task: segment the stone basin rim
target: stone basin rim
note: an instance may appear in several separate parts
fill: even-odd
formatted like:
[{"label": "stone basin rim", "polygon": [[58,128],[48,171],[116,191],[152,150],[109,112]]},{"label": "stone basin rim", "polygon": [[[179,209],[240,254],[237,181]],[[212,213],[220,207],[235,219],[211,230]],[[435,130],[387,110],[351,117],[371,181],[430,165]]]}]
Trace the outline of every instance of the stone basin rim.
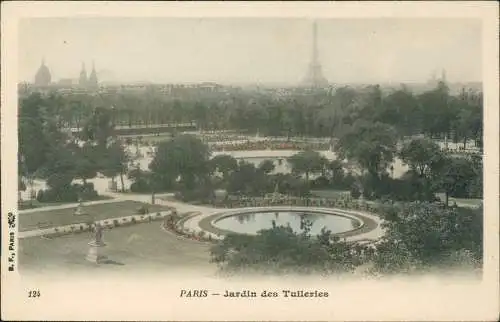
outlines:
[{"label": "stone basin rim", "polygon": [[[335,208],[320,208],[284,206],[285,207],[275,206],[268,207],[263,207],[247,208],[233,209],[216,213],[208,216],[200,220],[198,224],[200,229],[220,236],[230,234],[244,234],[219,228],[214,225],[217,221],[230,217],[242,214],[263,213],[271,213],[279,211],[306,212],[313,214],[317,214],[332,215],[347,218],[359,222],[360,226],[344,232],[338,233],[333,233],[332,236],[345,237],[349,237],[370,232],[378,227],[378,223],[374,220],[358,212],[354,213],[347,210]],[[246,234],[250,236],[254,234]]]}]

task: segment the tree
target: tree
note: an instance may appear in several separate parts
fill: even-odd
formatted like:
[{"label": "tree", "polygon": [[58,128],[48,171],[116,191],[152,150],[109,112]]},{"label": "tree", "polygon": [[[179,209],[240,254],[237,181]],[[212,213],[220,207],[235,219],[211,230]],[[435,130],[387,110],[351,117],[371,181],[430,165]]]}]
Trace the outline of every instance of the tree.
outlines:
[{"label": "tree", "polygon": [[93,141],[98,145],[103,147],[107,145],[109,139],[113,134],[114,130],[114,126],[112,120],[112,110],[100,107],[94,109],[91,117],[87,120],[82,132],[82,139],[86,141]]},{"label": "tree", "polygon": [[333,240],[329,231],[323,230],[320,236],[311,237],[307,231],[308,225],[304,225],[304,230],[300,232],[295,232],[288,226],[278,226],[274,223],[272,228],[260,230],[256,236],[233,234],[229,234],[220,242],[211,249],[212,261],[218,264],[220,269],[227,273],[255,272],[278,273],[340,273],[352,271],[357,264],[355,259],[357,255],[353,252],[350,244]]},{"label": "tree", "polygon": [[431,173],[435,168],[437,164],[442,161],[443,155],[438,145],[429,139],[421,138],[410,141],[404,145],[399,154],[402,161],[406,164],[421,177],[429,177]]},{"label": "tree", "polygon": [[207,116],[209,113],[207,106],[199,102],[195,102],[194,109],[193,113],[194,119],[202,132],[206,127],[207,125]]},{"label": "tree", "polygon": [[474,180],[476,175],[469,159],[459,157],[448,156],[440,169],[436,179],[439,180],[440,187],[445,191],[445,205],[448,206],[448,202],[449,196],[457,197],[461,198],[468,197],[469,186]]},{"label": "tree", "polygon": [[257,173],[256,169],[254,164],[244,161],[240,161],[237,170],[232,173],[229,178],[227,188],[228,192],[233,193],[239,194],[252,195],[254,190],[253,183],[256,177]]},{"label": "tree", "polygon": [[278,183],[279,192],[283,194],[297,196],[306,196],[310,194],[310,191],[308,183],[304,182],[304,180],[290,174],[278,173],[271,178],[271,186],[274,188]]},{"label": "tree", "polygon": [[236,159],[229,155],[223,154],[219,155],[217,155],[210,160],[211,166],[212,164],[212,169],[216,170],[222,173],[224,180],[227,180],[230,174],[238,168],[238,164]]},{"label": "tree", "polygon": [[359,120],[340,138],[335,148],[340,160],[350,160],[356,162],[362,171],[366,171],[375,178],[379,178],[385,172],[389,165],[393,162],[396,151],[396,143],[397,137],[395,131],[391,126],[381,123],[370,123]]},{"label": "tree", "polygon": [[86,180],[89,179],[94,178],[96,175],[99,167],[97,157],[96,149],[92,145],[86,144],[77,149],[75,153],[75,176],[83,181],[84,185],[86,185]]},{"label": "tree", "polygon": [[373,120],[388,124],[395,127],[400,135],[411,135],[417,133],[420,129],[422,120],[419,111],[419,103],[417,98],[407,87],[403,86],[401,88],[390,93],[383,100],[382,107],[375,111],[375,119]]},{"label": "tree", "polygon": [[49,202],[60,201],[76,201],[78,198],[77,191],[72,186],[72,182],[75,177],[75,156],[72,151],[65,149],[54,149],[49,155],[47,164],[44,168],[44,175],[47,179],[46,183],[49,187],[49,190],[46,190],[46,195],[44,200]]},{"label": "tree", "polygon": [[307,183],[309,179],[310,174],[316,173],[324,171],[325,168],[328,162],[329,161],[318,152],[310,150],[306,150],[298,153],[288,158],[287,160],[291,167],[293,173],[303,175],[301,174],[305,174]]},{"label": "tree", "polygon": [[207,146],[199,139],[191,135],[179,135],[168,141],[160,143],[154,157],[149,166],[150,170],[156,175],[168,179],[180,177],[181,181],[186,189],[193,189],[197,183],[205,184],[210,172],[209,157],[209,151]]},{"label": "tree", "polygon": [[391,220],[383,222],[385,233],[377,247],[377,254],[373,260],[378,270],[385,272],[406,270],[422,268],[439,265],[454,252],[465,250],[470,251],[477,260],[481,262],[482,254],[482,211],[457,208],[444,209],[438,205],[427,203],[411,203],[397,208]]},{"label": "tree", "polygon": [[266,175],[271,173],[275,168],[275,166],[272,160],[263,160],[259,165],[259,169],[266,174]]},{"label": "tree", "polygon": [[456,117],[449,92],[449,88],[445,82],[439,82],[435,89],[426,92],[420,95],[419,99],[422,109],[423,132],[432,136],[438,135],[443,136],[447,139],[449,133],[452,125]]},{"label": "tree", "polygon": [[463,143],[463,148],[467,148],[467,142],[470,138],[474,138],[477,144],[482,134],[482,96],[473,92],[468,92],[462,89],[462,92],[457,97],[453,97],[450,99],[455,117],[451,125],[455,132],[456,140],[462,139]]},{"label": "tree", "polygon": [[114,141],[105,149],[102,155],[101,167],[103,174],[111,178],[113,183],[116,176],[119,175],[121,182],[121,189],[123,193],[125,191],[124,176],[128,172],[129,161],[131,160],[131,156],[127,153],[125,148],[120,141]]},{"label": "tree", "polygon": [[470,161],[474,174],[474,178],[469,184],[469,197],[474,198],[483,198],[483,160],[482,156],[478,155],[470,155]]},{"label": "tree", "polygon": [[22,200],[21,196],[21,192],[24,191],[26,191],[27,188],[25,183],[21,176],[18,176],[18,200],[20,201]]},{"label": "tree", "polygon": [[335,159],[335,160],[330,161],[327,165],[328,169],[330,173],[330,181],[333,185],[341,187],[344,186],[344,175],[345,177],[343,166],[341,161]]},{"label": "tree", "polygon": [[[424,200],[431,201],[435,198],[434,195],[436,189],[439,185],[435,180],[439,181],[440,173],[440,169],[445,165],[445,157],[438,145],[430,140],[424,138],[420,139],[415,139],[405,144],[404,145],[399,153],[399,155],[403,162],[409,166],[410,170],[403,178],[405,180],[412,183],[413,189],[413,195],[418,200]],[[396,188],[401,190],[402,187]]]},{"label": "tree", "polygon": [[20,106],[18,119],[19,125],[19,149],[20,157],[23,161],[24,175],[34,174],[39,169],[46,165],[47,161],[47,155],[51,149],[51,145],[56,143],[49,140],[48,133],[48,124],[50,117],[44,108],[45,102],[39,93],[35,93],[20,100]]}]

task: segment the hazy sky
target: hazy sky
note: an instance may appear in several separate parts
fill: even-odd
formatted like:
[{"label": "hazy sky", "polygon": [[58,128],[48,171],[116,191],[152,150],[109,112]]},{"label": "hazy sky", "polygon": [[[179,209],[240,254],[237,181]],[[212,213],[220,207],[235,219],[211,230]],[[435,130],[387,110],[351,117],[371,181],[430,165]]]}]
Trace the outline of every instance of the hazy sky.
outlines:
[{"label": "hazy sky", "polygon": [[[115,81],[186,82],[211,81],[226,83],[283,83],[292,84],[300,82],[305,75],[311,55],[311,19],[280,19],[258,18],[230,19],[152,18],[32,18],[21,21],[19,28],[19,80],[32,81],[43,56],[56,81],[61,78],[77,78],[83,61],[90,70],[93,59],[102,80]],[[329,19],[318,21],[318,39],[319,55],[325,76],[333,83],[360,82],[401,82],[424,81],[430,78],[432,71],[446,69],[449,81],[481,81],[481,25],[479,20],[451,19]]]}]

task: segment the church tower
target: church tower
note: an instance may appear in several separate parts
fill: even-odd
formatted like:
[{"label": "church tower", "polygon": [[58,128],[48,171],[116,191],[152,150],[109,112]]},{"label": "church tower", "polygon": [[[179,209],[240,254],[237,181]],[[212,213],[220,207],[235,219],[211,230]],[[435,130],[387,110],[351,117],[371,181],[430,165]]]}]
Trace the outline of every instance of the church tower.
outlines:
[{"label": "church tower", "polygon": [[87,74],[85,66],[85,63],[82,63],[82,68],[80,73],[79,82],[79,86],[83,87],[87,87],[88,83]]},{"label": "church tower", "polygon": [[311,61],[309,65],[309,69],[307,74],[304,80],[304,84],[306,87],[319,88],[329,86],[328,81],[323,75],[321,63],[319,62],[319,58],[317,42],[317,23],[315,22],[313,23],[312,46],[312,54]]},{"label": "church tower", "polygon": [[97,75],[95,68],[95,64],[93,60],[92,65],[92,70],[88,80],[88,88],[91,89],[96,89],[99,87]]},{"label": "church tower", "polygon": [[445,69],[442,69],[441,74],[441,81],[445,83],[447,82],[446,71]]}]

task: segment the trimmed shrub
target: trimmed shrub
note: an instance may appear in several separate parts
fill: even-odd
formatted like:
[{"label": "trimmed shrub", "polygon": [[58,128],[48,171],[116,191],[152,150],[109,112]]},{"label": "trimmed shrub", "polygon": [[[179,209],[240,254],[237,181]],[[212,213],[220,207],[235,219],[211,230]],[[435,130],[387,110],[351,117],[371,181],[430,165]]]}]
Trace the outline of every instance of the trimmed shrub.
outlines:
[{"label": "trimmed shrub", "polygon": [[143,205],[138,208],[137,207],[136,213],[139,214],[143,215],[149,212],[149,211],[146,205]]},{"label": "trimmed shrub", "polygon": [[69,186],[69,187],[62,188],[58,190],[51,189],[41,190],[37,193],[37,201],[42,202],[50,203],[51,202],[74,202],[78,201],[78,192],[74,187]]},{"label": "trimmed shrub", "polygon": [[139,178],[139,179],[131,184],[130,189],[131,192],[140,193],[152,192],[150,186],[146,180],[142,178]]},{"label": "trimmed shrub", "polygon": [[353,199],[357,199],[361,196],[361,192],[359,190],[356,186],[352,186],[350,190],[350,195]]},{"label": "trimmed shrub", "polygon": [[311,185],[316,189],[320,189],[327,188],[329,185],[330,184],[328,178],[325,177],[325,176],[321,176],[317,178],[313,180],[312,179]]},{"label": "trimmed shrub", "polygon": [[90,182],[85,183],[87,184],[82,185],[78,184],[74,184],[73,187],[77,190],[79,190],[80,197],[84,199],[85,200],[93,200],[97,198],[98,197],[98,193],[97,192],[94,188],[94,184]]}]

